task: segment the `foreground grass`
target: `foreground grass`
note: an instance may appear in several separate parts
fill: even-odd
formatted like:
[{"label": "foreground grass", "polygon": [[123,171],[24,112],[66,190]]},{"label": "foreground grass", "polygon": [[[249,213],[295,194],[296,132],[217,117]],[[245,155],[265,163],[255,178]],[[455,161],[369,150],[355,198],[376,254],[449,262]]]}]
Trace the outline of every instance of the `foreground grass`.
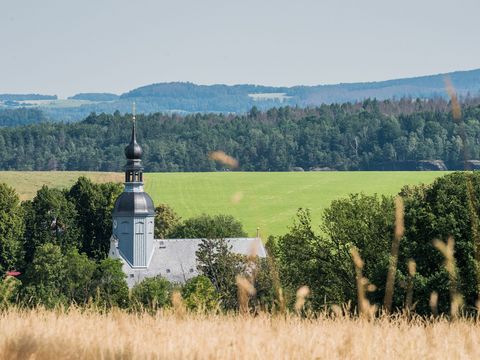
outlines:
[{"label": "foreground grass", "polygon": [[[406,184],[430,183],[436,178],[445,174],[445,172],[285,172],[278,173],[263,172],[219,172],[215,173],[147,173],[145,177],[146,189],[157,204],[161,202],[170,205],[184,218],[198,215],[202,213],[213,214],[231,214],[241,221],[249,235],[254,236],[258,226],[262,236],[277,235],[285,233],[299,207],[311,209],[314,225],[319,224],[322,211],[335,199],[345,196],[350,193],[363,192],[367,194],[395,194]],[[86,176],[97,182],[114,181],[123,182],[123,175],[119,173],[87,172],[0,172],[0,182],[4,182],[16,188],[22,199],[30,199],[43,184],[53,187],[70,187],[80,175]]]},{"label": "foreground grass", "polygon": [[92,311],[81,312],[77,309],[66,312],[56,312],[41,310],[11,310],[0,314],[0,359],[143,359],[308,359],[393,359],[480,358],[480,325],[472,320],[460,320],[453,322],[442,320],[431,322],[421,320],[407,321],[404,317],[391,320],[384,317],[372,322],[354,318],[339,318],[335,319],[323,317],[313,320],[304,320],[294,317],[281,318],[264,315],[254,317],[215,315],[189,315],[177,316],[172,312],[152,316],[145,314],[136,315],[118,311],[102,314]]}]

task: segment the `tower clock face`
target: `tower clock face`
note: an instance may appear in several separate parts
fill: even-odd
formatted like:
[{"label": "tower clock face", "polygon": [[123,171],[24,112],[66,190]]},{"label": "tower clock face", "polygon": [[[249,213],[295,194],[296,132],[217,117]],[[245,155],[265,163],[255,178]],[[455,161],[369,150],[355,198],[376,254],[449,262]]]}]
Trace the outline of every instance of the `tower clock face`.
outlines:
[{"label": "tower clock face", "polygon": [[113,222],[113,228],[116,229],[117,227],[117,222],[115,219]]}]

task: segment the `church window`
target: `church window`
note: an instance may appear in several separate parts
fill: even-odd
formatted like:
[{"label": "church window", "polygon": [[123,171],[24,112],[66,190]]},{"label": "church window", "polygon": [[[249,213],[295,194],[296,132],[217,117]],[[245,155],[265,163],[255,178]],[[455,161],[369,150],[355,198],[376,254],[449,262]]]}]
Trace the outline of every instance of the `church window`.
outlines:
[{"label": "church window", "polygon": [[143,234],[144,232],[144,223],[142,222],[137,222],[136,225],[136,233],[139,234]]}]

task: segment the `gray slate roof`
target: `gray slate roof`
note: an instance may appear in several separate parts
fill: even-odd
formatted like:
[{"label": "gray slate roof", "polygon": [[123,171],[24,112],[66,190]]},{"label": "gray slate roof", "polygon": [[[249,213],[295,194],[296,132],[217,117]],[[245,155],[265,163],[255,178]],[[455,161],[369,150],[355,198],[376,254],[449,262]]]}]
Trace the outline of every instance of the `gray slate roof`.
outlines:
[{"label": "gray slate roof", "polygon": [[[196,252],[200,243],[203,239],[155,239],[154,244],[152,257],[147,268],[132,268],[123,258],[114,241],[112,241],[110,256],[114,258],[121,258],[123,265],[123,270],[127,276],[127,284],[131,287],[145,278],[159,275],[174,283],[182,283],[191,278],[198,275],[196,256]],[[266,251],[260,238],[227,238],[226,240],[232,247],[232,252],[247,255],[255,254],[260,257],[266,257]]]}]

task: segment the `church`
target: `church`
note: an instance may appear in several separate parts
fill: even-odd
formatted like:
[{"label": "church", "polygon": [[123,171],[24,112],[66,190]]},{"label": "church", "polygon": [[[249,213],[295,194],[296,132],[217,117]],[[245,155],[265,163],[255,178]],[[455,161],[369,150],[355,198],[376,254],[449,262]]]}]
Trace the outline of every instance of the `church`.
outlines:
[{"label": "church", "polygon": [[[154,239],[155,206],[152,199],[144,190],[142,158],[143,151],[136,139],[136,126],[135,115],[133,115],[133,122],[130,142],[125,149],[125,154],[127,161],[125,168],[125,187],[123,192],[116,200],[113,211],[113,226],[109,254],[111,258],[120,259],[123,265],[122,267],[127,277],[127,282],[130,288],[148,277],[161,276],[174,283],[184,283],[189,279],[198,275],[197,267],[196,252],[202,239]],[[254,251],[259,257],[266,257],[266,252],[261,239],[257,238],[231,238],[225,239],[231,246],[232,252],[248,255]]]}]

